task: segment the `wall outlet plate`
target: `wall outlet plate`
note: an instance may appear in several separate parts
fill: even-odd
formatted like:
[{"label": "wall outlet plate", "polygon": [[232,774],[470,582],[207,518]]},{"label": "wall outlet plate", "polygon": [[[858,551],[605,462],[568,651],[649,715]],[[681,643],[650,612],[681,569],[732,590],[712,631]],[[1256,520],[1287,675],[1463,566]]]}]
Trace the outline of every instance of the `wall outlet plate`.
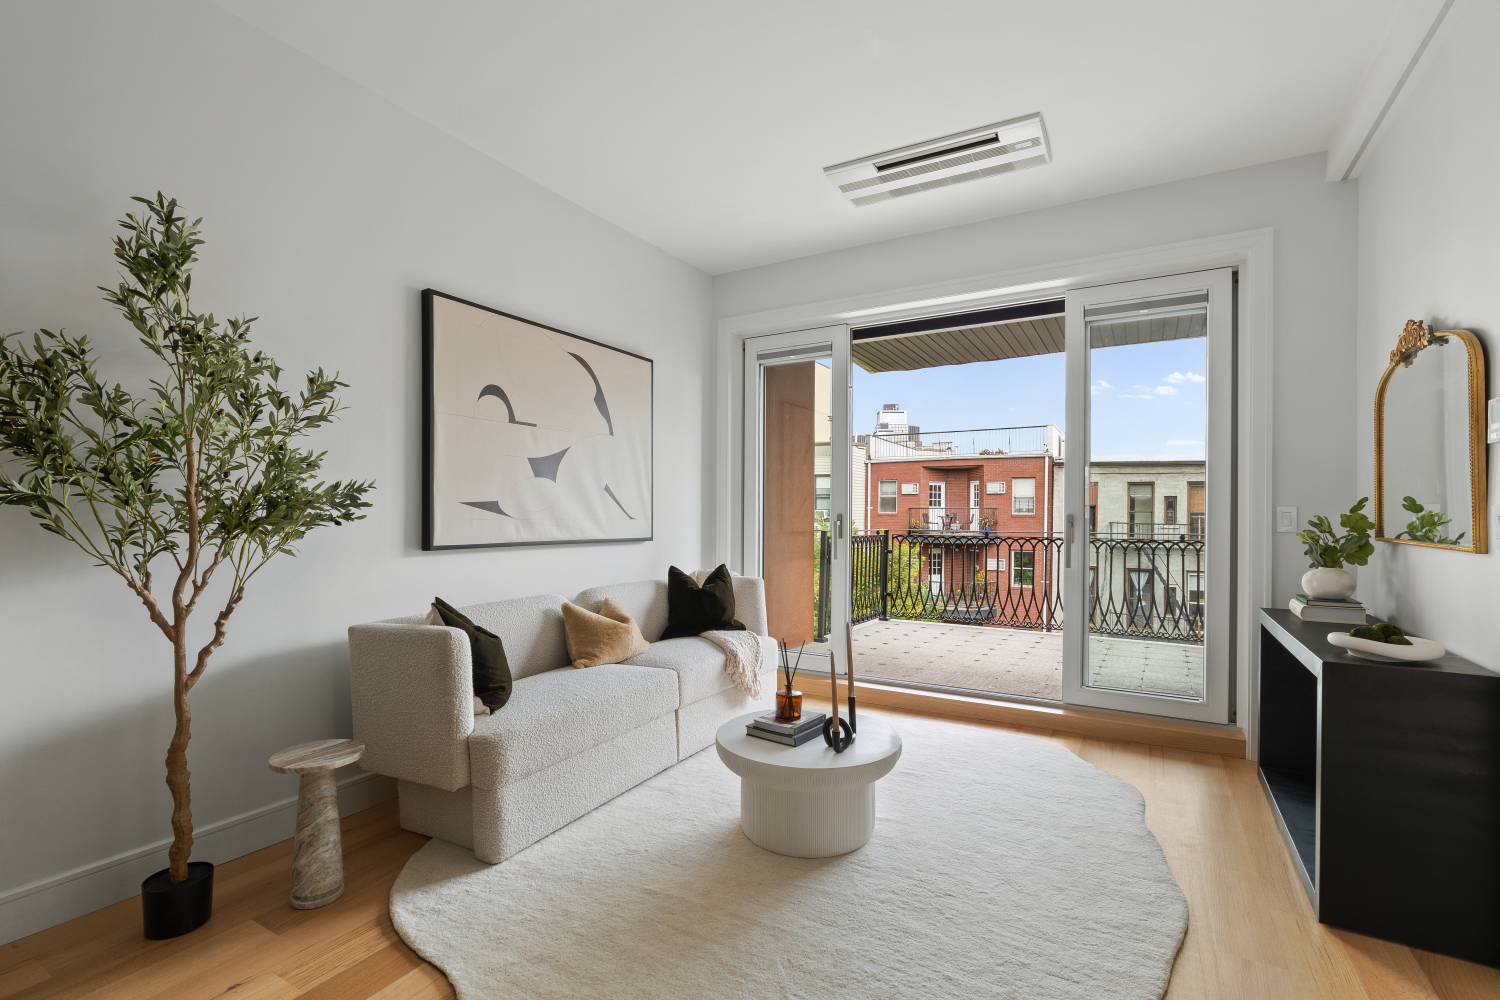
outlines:
[{"label": "wall outlet plate", "polygon": [[1491,444],[1500,443],[1500,398],[1488,400],[1487,415],[1487,443]]},{"label": "wall outlet plate", "polygon": [[1276,508],[1276,532],[1281,533],[1295,533],[1298,529],[1297,506],[1282,506]]}]

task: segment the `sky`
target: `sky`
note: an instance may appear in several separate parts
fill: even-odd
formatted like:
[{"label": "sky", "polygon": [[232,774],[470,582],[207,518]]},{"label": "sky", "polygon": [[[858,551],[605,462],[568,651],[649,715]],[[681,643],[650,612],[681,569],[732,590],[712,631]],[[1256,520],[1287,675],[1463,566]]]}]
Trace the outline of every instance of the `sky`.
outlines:
[{"label": "sky", "polygon": [[[1092,455],[1095,460],[1203,459],[1205,435],[1205,340],[1201,338],[1096,349],[1091,352]],[[1056,354],[903,372],[872,374],[853,366],[853,433],[870,433],[883,403],[898,403],[924,432],[1056,423],[1065,433],[1064,355]]]}]

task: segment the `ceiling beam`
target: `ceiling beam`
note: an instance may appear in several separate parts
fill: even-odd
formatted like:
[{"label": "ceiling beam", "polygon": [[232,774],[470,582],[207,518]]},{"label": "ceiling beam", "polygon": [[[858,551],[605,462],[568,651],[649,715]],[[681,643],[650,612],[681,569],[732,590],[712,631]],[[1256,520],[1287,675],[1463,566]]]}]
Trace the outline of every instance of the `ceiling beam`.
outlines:
[{"label": "ceiling beam", "polygon": [[1452,10],[1467,0],[1403,0],[1356,99],[1336,132],[1328,153],[1326,178],[1329,183],[1356,177],[1363,160],[1392,109],[1432,46],[1433,41],[1444,24],[1453,22]]}]

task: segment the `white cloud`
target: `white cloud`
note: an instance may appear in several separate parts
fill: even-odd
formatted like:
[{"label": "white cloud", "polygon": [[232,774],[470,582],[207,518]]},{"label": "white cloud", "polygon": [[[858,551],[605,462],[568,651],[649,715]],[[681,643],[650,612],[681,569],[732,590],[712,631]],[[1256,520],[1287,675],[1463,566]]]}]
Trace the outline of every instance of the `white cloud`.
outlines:
[{"label": "white cloud", "polygon": [[1155,397],[1148,393],[1143,394],[1121,394],[1121,398],[1153,399]]},{"label": "white cloud", "polygon": [[1108,389],[1109,388],[1114,388],[1106,381],[1101,379],[1096,381],[1096,385],[1099,387]]},{"label": "white cloud", "polygon": [[1204,376],[1189,371],[1188,373],[1175,372],[1170,375],[1165,377],[1164,381],[1171,383],[1196,382],[1201,382],[1205,381]]},{"label": "white cloud", "polygon": [[1173,439],[1166,442],[1167,445],[1173,447],[1192,447],[1190,446],[1202,447],[1204,443],[1203,441]]},{"label": "white cloud", "polygon": [[1175,387],[1168,385],[1160,385],[1155,387],[1154,392],[1159,395],[1175,395],[1177,391]]}]

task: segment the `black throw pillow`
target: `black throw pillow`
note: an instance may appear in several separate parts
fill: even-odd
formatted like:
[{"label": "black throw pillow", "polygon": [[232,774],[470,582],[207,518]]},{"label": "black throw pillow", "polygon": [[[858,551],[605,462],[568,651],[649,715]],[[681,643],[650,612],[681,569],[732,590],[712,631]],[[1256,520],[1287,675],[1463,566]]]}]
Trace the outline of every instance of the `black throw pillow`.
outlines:
[{"label": "black throw pillow", "polygon": [[436,597],[433,602],[446,626],[462,629],[470,639],[473,686],[474,692],[492,713],[499,710],[508,701],[512,688],[512,677],[501,639],[493,633],[477,625],[442,599]]},{"label": "black throw pillow", "polygon": [[668,622],[661,639],[696,636],[706,631],[723,630],[745,630],[745,626],[735,618],[735,600],[730,573],[725,565],[720,564],[705,580],[700,588],[690,575],[673,566],[668,569]]}]

